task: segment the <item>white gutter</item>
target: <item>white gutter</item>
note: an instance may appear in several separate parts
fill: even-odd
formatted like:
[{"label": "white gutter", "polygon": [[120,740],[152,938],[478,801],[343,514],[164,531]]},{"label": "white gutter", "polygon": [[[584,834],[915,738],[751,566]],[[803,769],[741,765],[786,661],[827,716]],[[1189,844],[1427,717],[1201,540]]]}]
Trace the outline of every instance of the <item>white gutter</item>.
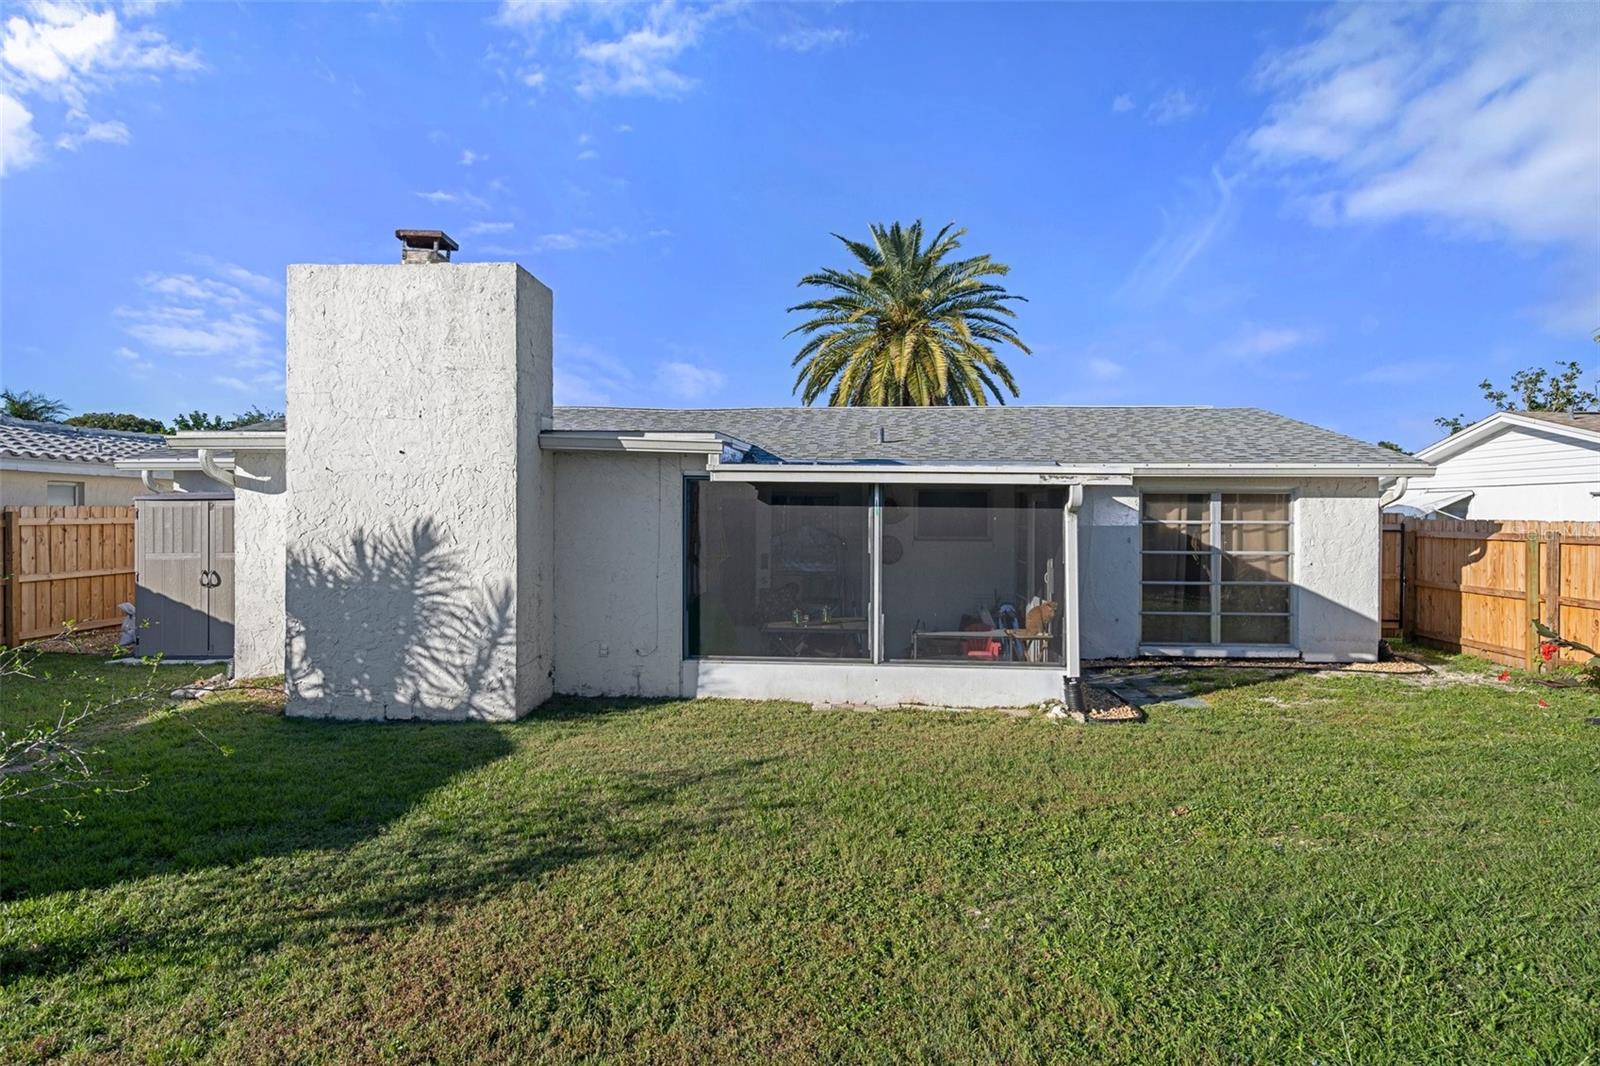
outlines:
[{"label": "white gutter", "polygon": [[666,433],[650,432],[628,433],[609,431],[546,431],[539,434],[539,448],[548,451],[614,451],[655,453],[719,455],[729,446],[740,451],[748,451],[749,445],[718,433]]},{"label": "white gutter", "polygon": [[167,437],[168,443],[176,448],[205,448],[215,450],[249,450],[280,451],[285,449],[286,432],[281,431],[187,431],[173,434]]},{"label": "white gutter", "polygon": [[132,476],[132,472],[124,469],[115,463],[88,461],[33,459],[6,456],[0,459],[0,470],[75,476]]},{"label": "white gutter", "polygon": [[213,448],[201,447],[196,450],[200,470],[206,475],[214,480],[231,487],[235,485],[235,477],[232,470],[223,470],[216,460]]},{"label": "white gutter", "polygon": [[1394,481],[1393,485],[1380,496],[1379,505],[1380,509],[1388,506],[1405,494],[1409,481],[1409,476],[1400,476]]}]

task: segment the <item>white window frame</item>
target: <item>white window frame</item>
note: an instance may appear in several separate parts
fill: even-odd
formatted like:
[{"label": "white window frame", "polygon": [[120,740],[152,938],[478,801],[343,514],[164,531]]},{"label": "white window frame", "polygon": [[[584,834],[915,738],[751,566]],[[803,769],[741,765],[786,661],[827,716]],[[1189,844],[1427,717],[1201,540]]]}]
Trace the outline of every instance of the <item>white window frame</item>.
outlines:
[{"label": "white window frame", "polygon": [[[1184,654],[1190,651],[1216,652],[1233,649],[1274,652],[1293,650],[1297,630],[1294,515],[1297,495],[1291,490],[1254,487],[1198,492],[1172,488],[1142,490],[1139,495],[1140,561],[1140,646],[1143,653]],[[1198,554],[1188,550],[1165,549],[1149,550],[1144,547],[1144,530],[1149,525],[1193,526],[1208,525],[1210,577],[1205,583],[1147,579],[1143,576],[1145,555],[1181,557]],[[1203,584],[1209,587],[1209,641],[1204,643],[1146,639],[1144,628],[1145,617],[1202,617],[1201,611],[1152,611],[1144,608],[1145,586],[1197,587]],[[1221,607],[1223,587],[1281,587],[1288,591],[1286,612],[1224,612]],[[1285,527],[1288,533],[1286,550],[1224,550],[1222,532],[1225,525],[1268,525]],[[1287,627],[1286,643],[1223,641],[1222,631],[1223,617],[1286,618]],[[1288,516],[1281,520],[1223,520],[1222,511],[1223,496],[1268,495],[1284,497]],[[1163,522],[1146,518],[1145,496],[1208,496],[1207,519],[1196,521]],[[1224,557],[1284,558],[1286,575],[1283,581],[1224,581],[1223,576]]]},{"label": "white window frame", "polygon": [[[84,506],[86,484],[82,481],[70,481],[52,480],[46,482],[46,506]],[[50,497],[51,491],[60,488],[71,488],[75,500],[71,504],[54,502]]]}]

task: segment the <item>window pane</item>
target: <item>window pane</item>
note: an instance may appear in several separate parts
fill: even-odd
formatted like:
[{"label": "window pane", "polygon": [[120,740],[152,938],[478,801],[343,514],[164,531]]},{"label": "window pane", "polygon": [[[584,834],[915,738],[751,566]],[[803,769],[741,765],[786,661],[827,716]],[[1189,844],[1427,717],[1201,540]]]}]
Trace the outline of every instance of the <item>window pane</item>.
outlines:
[{"label": "window pane", "polygon": [[47,482],[47,506],[81,506],[83,495],[83,482]]},{"label": "window pane", "polygon": [[1224,525],[1221,530],[1222,548],[1226,551],[1288,551],[1290,538],[1288,525],[1269,525],[1239,524],[1235,525]]},{"label": "window pane", "polygon": [[691,655],[861,659],[869,657],[867,616],[870,581],[867,552],[868,496],[864,486],[826,485],[756,485],[689,481],[689,528],[687,569],[689,650]]},{"label": "window pane", "polygon": [[1223,556],[1221,573],[1223,582],[1242,581],[1287,581],[1289,574],[1289,555],[1271,556]]},{"label": "window pane", "polygon": [[1189,551],[1208,548],[1210,544],[1210,528],[1209,524],[1165,525],[1146,522],[1143,527],[1143,548],[1148,551]]},{"label": "window pane", "polygon": [[1232,644],[1289,644],[1289,617],[1239,616],[1225,616],[1221,619],[1221,635],[1223,643]]},{"label": "window pane", "polygon": [[1208,494],[1144,494],[1143,499],[1143,517],[1147,520],[1166,522],[1190,521],[1195,522],[1209,521],[1210,498]]},{"label": "window pane", "polygon": [[889,660],[944,661],[990,664],[1060,661],[1064,490],[993,487],[981,489],[919,489],[914,486],[886,485],[883,556],[884,655]]},{"label": "window pane", "polygon": [[1226,521],[1289,521],[1289,498],[1287,494],[1223,494],[1221,500],[1221,520]]},{"label": "window pane", "polygon": [[1252,586],[1248,585],[1224,585],[1221,589],[1221,610],[1225,613],[1289,613],[1289,585]]},{"label": "window pane", "polygon": [[1211,609],[1211,590],[1209,585],[1147,585],[1143,586],[1142,609],[1146,611],[1171,611],[1208,613]]},{"label": "window pane", "polygon": [[1142,621],[1142,639],[1148,643],[1210,644],[1212,640],[1211,633],[1211,620],[1209,615],[1144,615]]},{"label": "window pane", "polygon": [[1210,580],[1210,554],[1147,554],[1143,556],[1143,579],[1147,581],[1182,582],[1196,581],[1203,582]]}]

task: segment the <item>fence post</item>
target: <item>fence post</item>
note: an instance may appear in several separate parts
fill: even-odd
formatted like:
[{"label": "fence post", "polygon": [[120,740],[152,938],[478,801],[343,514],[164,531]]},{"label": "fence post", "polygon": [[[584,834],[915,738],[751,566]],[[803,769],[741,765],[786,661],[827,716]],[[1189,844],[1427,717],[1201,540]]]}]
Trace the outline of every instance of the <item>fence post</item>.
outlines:
[{"label": "fence post", "polygon": [[1545,625],[1551,630],[1559,633],[1561,629],[1561,605],[1562,571],[1561,534],[1557,529],[1546,533],[1544,568],[1543,612]]},{"label": "fence post", "polygon": [[20,551],[20,524],[17,520],[17,512],[8,509],[0,512],[0,573],[5,585],[4,605],[0,613],[0,643],[7,647],[16,647],[19,624],[20,602],[20,584],[18,571]]},{"label": "fence post", "polygon": [[1415,579],[1417,531],[1406,521],[1401,522],[1401,556],[1400,573],[1401,616],[1400,625],[1402,639],[1408,643],[1413,639],[1416,613],[1416,599],[1412,584]]},{"label": "fence post", "polygon": [[1530,532],[1526,536],[1527,548],[1525,579],[1527,616],[1525,624],[1522,628],[1525,647],[1525,668],[1531,673],[1540,659],[1537,652],[1539,641],[1532,624],[1540,619],[1542,573],[1540,565],[1540,539],[1537,533]]}]

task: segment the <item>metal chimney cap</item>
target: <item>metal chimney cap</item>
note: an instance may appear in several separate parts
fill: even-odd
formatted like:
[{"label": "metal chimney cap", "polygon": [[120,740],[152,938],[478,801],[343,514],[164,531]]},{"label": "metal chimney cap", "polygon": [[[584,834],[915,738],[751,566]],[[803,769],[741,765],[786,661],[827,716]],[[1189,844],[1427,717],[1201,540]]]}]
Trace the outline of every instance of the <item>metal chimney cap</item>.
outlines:
[{"label": "metal chimney cap", "polygon": [[395,235],[405,247],[410,248],[453,252],[459,250],[459,245],[441,230],[397,229]]}]

